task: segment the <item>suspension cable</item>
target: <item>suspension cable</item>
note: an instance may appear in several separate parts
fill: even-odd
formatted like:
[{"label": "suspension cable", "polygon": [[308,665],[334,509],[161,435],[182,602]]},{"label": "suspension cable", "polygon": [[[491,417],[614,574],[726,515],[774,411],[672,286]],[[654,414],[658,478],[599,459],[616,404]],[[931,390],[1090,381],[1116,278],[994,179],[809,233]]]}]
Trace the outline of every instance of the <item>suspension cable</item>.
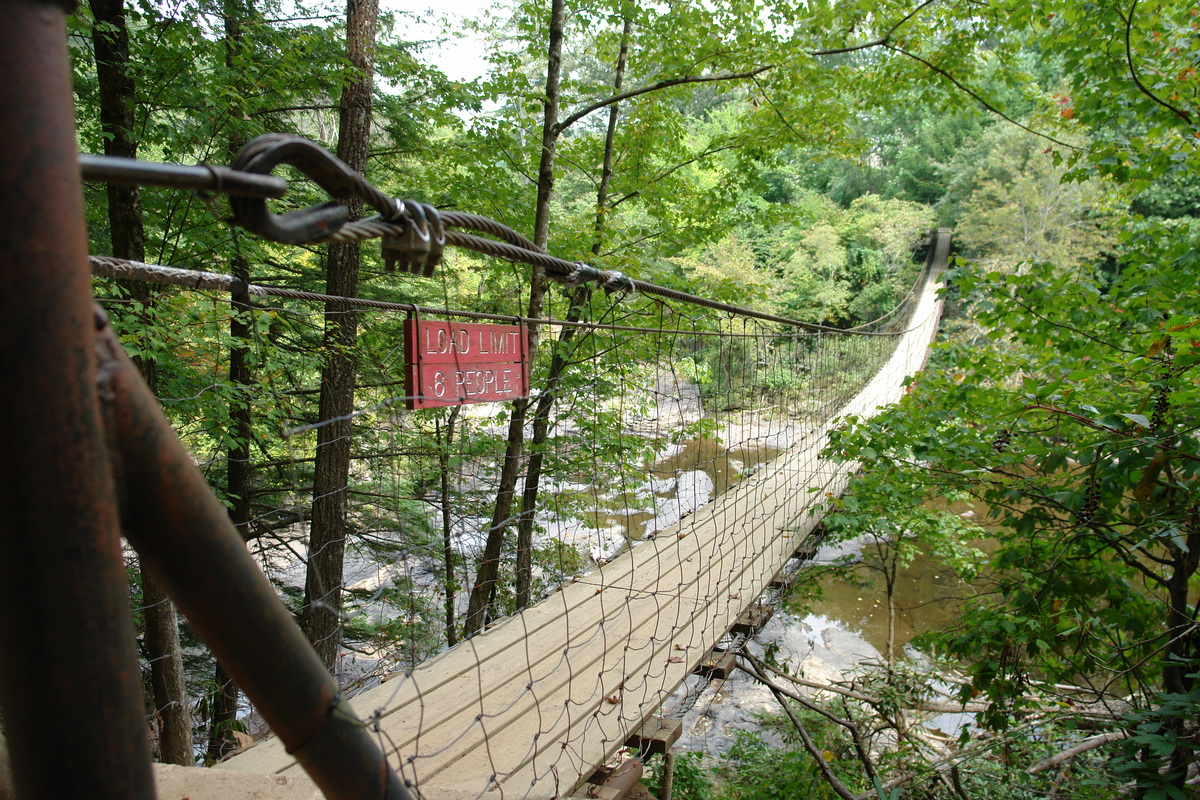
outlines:
[{"label": "suspension cable", "polygon": [[[428,204],[390,198],[322,146],[301,137],[283,134],[265,134],[248,143],[238,154],[230,167],[159,165],[99,156],[81,156],[81,169],[88,179],[178,187],[228,194],[235,224],[272,241],[299,245],[381,239],[386,270],[397,264],[404,270],[431,276],[447,243],[487,256],[541,268],[547,277],[570,287],[591,281],[609,292],[639,293],[808,331],[866,336],[896,336],[901,332],[863,330],[863,326],[837,328],[758,311],[635,279],[616,271],[553,257],[516,231],[488,217],[455,211],[441,211]],[[268,173],[281,164],[290,164],[339,201],[357,197],[378,210],[378,215],[349,221],[347,206],[331,201],[278,216],[267,210],[266,199],[281,197],[288,183]],[[154,277],[144,271],[137,279],[164,282],[180,281],[194,288],[230,288],[212,281],[229,277],[183,270],[168,280],[171,268],[155,267]],[[350,300],[306,292],[257,286],[254,293],[309,300]],[[93,258],[93,266],[133,274],[132,262]],[[416,306],[363,300],[355,306],[415,311]],[[495,239],[445,228],[461,228],[488,234]],[[496,319],[498,315],[478,315],[479,319]]]},{"label": "suspension cable", "polygon": [[[532,324],[634,333],[657,333],[668,332],[685,333],[690,336],[755,339],[770,338],[788,339],[813,335],[822,332],[733,334],[723,331],[637,326],[569,320],[555,317],[539,318],[464,310],[326,294],[254,284],[232,275],[158,265],[107,256],[88,255],[92,274],[97,277],[174,286],[198,291],[243,292],[252,296],[274,297],[340,305],[349,308],[360,308],[413,313],[423,316],[436,316],[483,320],[513,324]],[[908,332],[910,328],[879,335],[898,336]],[[834,328],[837,332],[857,333],[853,330],[843,331]]]}]

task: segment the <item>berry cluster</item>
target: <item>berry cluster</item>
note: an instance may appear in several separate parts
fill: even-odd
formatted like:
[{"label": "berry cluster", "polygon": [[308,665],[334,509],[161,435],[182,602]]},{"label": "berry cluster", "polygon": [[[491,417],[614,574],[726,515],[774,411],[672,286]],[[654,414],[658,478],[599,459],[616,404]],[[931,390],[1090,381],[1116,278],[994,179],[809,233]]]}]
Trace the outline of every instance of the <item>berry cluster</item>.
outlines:
[{"label": "berry cluster", "polygon": [[1086,489],[1084,504],[1076,514],[1076,523],[1080,525],[1085,525],[1091,522],[1094,518],[1099,505],[1100,497],[1100,490],[1094,471]]},{"label": "berry cluster", "polygon": [[1010,430],[1003,428],[993,441],[992,446],[998,454],[1006,451],[1011,442],[1012,434]]},{"label": "berry cluster", "polygon": [[1170,408],[1170,403],[1168,397],[1168,390],[1164,386],[1159,392],[1152,414],[1150,430],[1158,432],[1165,420],[1166,415]]}]

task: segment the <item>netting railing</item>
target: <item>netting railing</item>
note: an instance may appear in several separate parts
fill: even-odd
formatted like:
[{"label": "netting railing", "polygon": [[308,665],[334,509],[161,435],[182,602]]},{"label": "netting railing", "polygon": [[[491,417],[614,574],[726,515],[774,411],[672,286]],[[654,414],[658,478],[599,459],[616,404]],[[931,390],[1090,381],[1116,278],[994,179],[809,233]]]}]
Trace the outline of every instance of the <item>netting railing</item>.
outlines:
[{"label": "netting railing", "polygon": [[[754,319],[690,315],[659,301],[625,298],[597,311],[606,322],[587,323],[575,340],[546,443],[528,446],[545,457],[543,488],[535,517],[535,582],[538,596],[699,508],[820,428],[888,359],[898,338],[789,331]],[[347,677],[414,665],[447,646],[447,598],[459,619],[495,497],[505,436],[503,403],[411,411],[404,410],[404,351],[399,345],[404,312],[359,308],[359,327],[373,339],[358,350],[362,380],[356,392],[348,514],[353,533],[347,570]],[[318,338],[327,312],[310,302],[271,298],[253,309],[253,418],[268,432],[252,447],[249,540],[265,571],[286,594],[302,592],[316,431],[325,421],[311,417],[318,361],[286,352]],[[221,334],[228,312],[227,293],[195,290],[157,301],[179,306],[205,335],[191,336],[186,325],[177,326],[170,358],[187,367],[193,383],[177,396],[160,397],[198,461],[217,487],[228,456],[221,398],[240,392],[225,377],[230,339]],[[509,574],[490,605],[488,619],[498,619],[514,610]],[[908,313],[889,321],[894,329],[906,325]],[[441,319],[475,319],[447,311]],[[377,660],[366,652],[386,650]]]},{"label": "netting railing", "polygon": [[[416,668],[406,669],[352,701],[360,712],[374,718],[400,771],[428,796],[475,796],[552,797],[568,793],[633,737],[735,624],[795,551],[817,520],[807,512],[828,493],[839,493],[847,475],[817,458],[833,410],[864,414],[899,395],[902,377],[919,367],[936,322],[936,301],[927,290],[916,307],[912,330],[886,344],[775,339],[764,331],[725,331],[717,339],[715,364],[730,371],[725,391],[706,397],[703,382],[689,393],[680,365],[698,351],[695,335],[672,337],[641,384],[645,405],[626,399],[610,411],[623,414],[617,454],[643,454],[654,436],[669,448],[649,457],[650,469],[612,477],[569,471],[557,494],[579,493],[548,504],[542,512],[547,540],[585,543],[592,558],[568,564],[552,558],[546,571],[547,598]],[[770,397],[759,387],[755,405],[746,403],[734,366],[753,365],[747,377],[762,379],[780,364],[765,355],[768,345],[802,376],[819,364],[813,379]],[[231,761],[230,768],[291,774],[285,754],[268,742]],[[564,463],[596,464],[593,434],[585,430],[552,445]],[[643,509],[644,518],[631,521],[642,536],[626,544],[628,516],[609,525],[610,499]],[[593,404],[596,384],[615,376],[588,372],[575,402]],[[706,400],[714,405],[707,429],[687,431],[689,412],[698,418]],[[580,525],[580,508],[599,518],[600,525]],[[670,418],[675,426],[647,425],[645,420]],[[879,364],[873,376],[853,362]],[[683,428],[685,438],[673,440],[668,431]],[[632,366],[617,375],[630,381]],[[821,380],[841,373],[843,381]]]},{"label": "netting railing", "polygon": [[[412,308],[359,308],[361,381],[355,396],[342,619],[344,641],[339,676],[363,716],[375,716],[397,767],[429,796],[452,789],[474,797],[495,789],[518,796],[556,796],[571,789],[628,740],[715,647],[793,554],[816,520],[808,510],[842,479],[816,460],[826,430],[837,413],[863,413],[895,396],[902,378],[918,369],[937,317],[927,270],[901,306],[869,334],[795,331],[763,320],[711,313],[636,295],[595,298],[592,320],[576,324],[545,442],[527,443],[525,455],[543,458],[540,498],[533,508],[529,603],[520,603],[514,567],[519,511],[510,515],[498,579],[487,601],[487,631],[461,642],[468,597],[489,529],[505,447],[507,403],[406,411],[400,329]],[[297,608],[303,599],[317,429],[328,420],[310,417],[316,387],[304,382],[288,340],[316,340],[328,313],[310,299],[264,296],[250,313],[255,336],[253,414],[276,423],[253,451],[249,548],[286,600]],[[178,355],[211,367],[211,383],[164,401],[203,468],[219,476],[227,445],[202,418],[204,393],[230,391],[222,377],[227,338],[192,336],[198,347]],[[220,331],[228,311],[226,293],[212,288],[183,292],[199,326]],[[222,766],[253,772],[288,770],[287,756],[267,743]],[[566,327],[548,323],[550,342]],[[431,315],[453,321],[454,311]]]}]

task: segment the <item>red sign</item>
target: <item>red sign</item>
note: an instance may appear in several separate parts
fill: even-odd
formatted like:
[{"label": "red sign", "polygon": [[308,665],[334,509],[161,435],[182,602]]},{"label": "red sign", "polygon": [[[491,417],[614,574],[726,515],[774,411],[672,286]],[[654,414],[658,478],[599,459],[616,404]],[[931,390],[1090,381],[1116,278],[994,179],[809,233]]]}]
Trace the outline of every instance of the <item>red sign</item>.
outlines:
[{"label": "red sign", "polygon": [[526,396],[528,383],[527,331],[521,326],[445,322],[408,319],[405,324],[406,380],[407,408],[414,409],[510,400]]}]

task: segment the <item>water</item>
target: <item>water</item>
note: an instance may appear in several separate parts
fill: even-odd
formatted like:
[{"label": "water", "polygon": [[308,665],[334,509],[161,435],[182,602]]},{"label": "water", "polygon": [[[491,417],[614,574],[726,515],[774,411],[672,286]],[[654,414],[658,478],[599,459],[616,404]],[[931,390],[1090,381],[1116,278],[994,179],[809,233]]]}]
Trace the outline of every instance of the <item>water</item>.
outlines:
[{"label": "water", "polygon": [[668,527],[723,493],[756,466],[772,460],[782,453],[789,442],[752,438],[731,446],[710,436],[685,440],[671,447],[663,458],[656,462],[651,471],[647,497],[635,498],[620,496],[609,502],[600,499],[589,520],[596,529],[620,528],[628,541],[640,540],[646,535]]},{"label": "water", "polygon": [[[768,647],[775,651],[778,663],[790,673],[817,684],[834,684],[885,664],[889,645],[889,622],[886,583],[879,569],[878,543],[866,537],[820,548],[814,559],[803,566],[797,592],[819,588],[822,598],[799,604],[794,594],[786,609],[781,609],[747,646],[749,653],[761,657]],[[739,731],[755,732],[780,745],[778,737],[760,723],[763,716],[779,714],[778,704],[768,689],[738,670],[729,679],[704,688],[695,677],[688,679],[693,696],[687,699],[688,685],[674,696],[664,712],[694,703],[682,717],[684,730],[677,747],[721,756],[731,747]],[[897,571],[893,646],[895,654],[928,668],[927,658],[909,645],[914,636],[940,628],[953,620],[964,598],[973,591],[972,586],[924,553]],[[973,722],[973,714],[949,712],[929,715],[922,724],[951,737]],[[924,680],[927,688],[948,702],[955,688],[930,668]],[[969,519],[978,517],[982,509],[965,505],[949,509]],[[855,561],[840,574],[824,568],[837,561]],[[975,546],[988,550],[987,542],[975,542]],[[813,577],[805,588],[805,575]]]},{"label": "water", "polygon": [[[906,566],[898,567],[894,595],[894,620],[889,623],[887,588],[876,543],[870,542],[864,547],[862,559],[845,575],[826,570],[806,584],[802,577],[797,592],[805,593],[814,588],[820,592],[821,600],[796,603],[802,597],[794,595],[791,603],[805,607],[812,617],[829,620],[829,624],[858,634],[883,654],[889,647],[889,628],[894,625],[894,652],[898,655],[911,640],[920,634],[942,628],[953,619],[962,603],[972,592],[971,586],[927,554],[918,555]],[[816,570],[815,564],[805,569]]]}]

